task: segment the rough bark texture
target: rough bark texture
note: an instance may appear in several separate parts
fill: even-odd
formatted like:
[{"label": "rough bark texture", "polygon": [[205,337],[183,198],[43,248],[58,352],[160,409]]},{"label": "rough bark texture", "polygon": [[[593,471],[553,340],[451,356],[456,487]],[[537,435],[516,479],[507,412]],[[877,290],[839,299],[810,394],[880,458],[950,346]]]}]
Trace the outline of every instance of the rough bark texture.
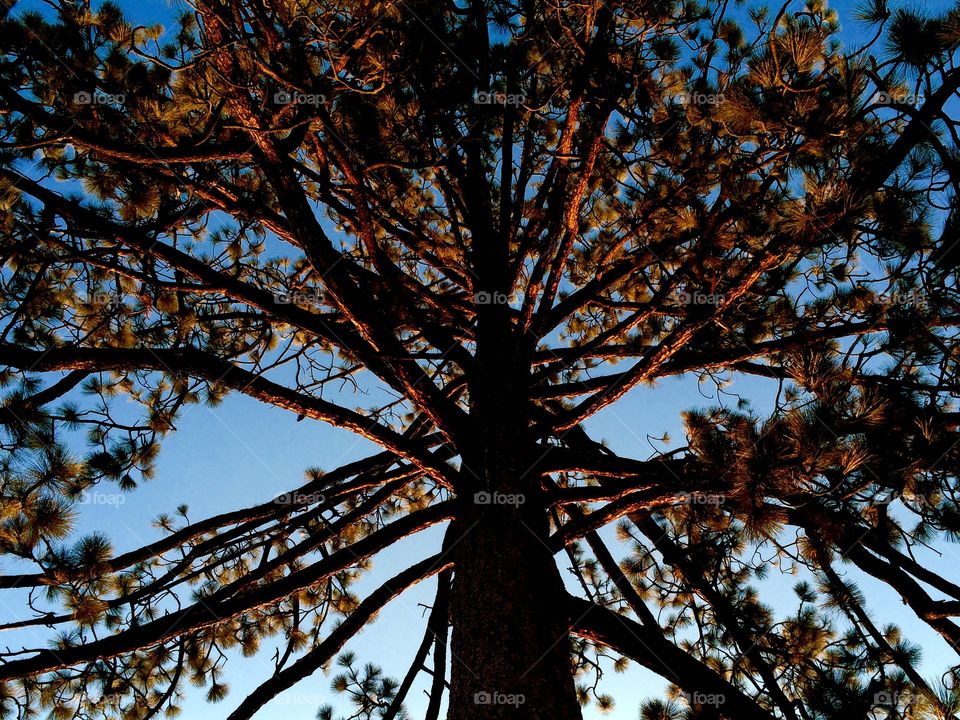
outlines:
[{"label": "rough bark texture", "polygon": [[530,424],[525,412],[528,378],[515,370],[524,367],[521,344],[511,339],[505,305],[483,307],[478,319],[478,371],[470,399],[473,437],[464,439],[461,485],[474,488],[476,493],[460,495],[460,532],[454,549],[456,569],[452,593],[452,673],[448,720],[470,720],[481,718],[523,720],[579,720],[581,716],[572,675],[568,618],[565,604],[559,600],[565,595],[561,574],[547,542],[549,527],[543,488],[536,468],[540,452],[530,436]]},{"label": "rough bark texture", "polygon": [[455,550],[457,570],[453,588],[452,617],[452,681],[449,720],[471,720],[475,718],[493,718],[566,720],[581,717],[573,683],[568,635],[569,619],[560,598],[565,595],[559,569],[544,541],[547,524],[540,508],[481,505],[464,509],[465,531]]}]

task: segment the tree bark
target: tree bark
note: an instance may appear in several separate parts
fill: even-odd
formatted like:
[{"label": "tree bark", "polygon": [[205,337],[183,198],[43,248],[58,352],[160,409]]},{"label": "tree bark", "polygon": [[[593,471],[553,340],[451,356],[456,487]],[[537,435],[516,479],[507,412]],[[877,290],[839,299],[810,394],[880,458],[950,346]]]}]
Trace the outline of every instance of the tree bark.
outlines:
[{"label": "tree bark", "polygon": [[566,595],[560,572],[550,548],[547,506],[538,463],[543,451],[531,430],[529,368],[534,341],[517,333],[509,304],[512,287],[509,237],[493,228],[490,196],[481,150],[475,135],[464,140],[465,170],[462,178],[471,233],[471,258],[475,272],[476,338],[475,366],[470,374],[468,435],[456,438],[462,457],[457,500],[458,531],[452,546],[455,570],[451,595],[451,687],[447,720],[581,720],[573,679],[567,607],[561,600]]},{"label": "tree bark", "polygon": [[573,680],[567,606],[559,600],[566,595],[561,574],[549,544],[549,524],[543,486],[535,466],[542,450],[530,442],[523,410],[515,404],[523,390],[505,374],[482,388],[474,387],[475,435],[466,442],[459,486],[473,489],[458,496],[459,532],[454,549],[455,569],[451,600],[452,660],[449,720],[503,719],[518,720],[580,720],[581,714]]},{"label": "tree bark", "polygon": [[490,504],[470,506],[474,498],[464,498],[464,532],[455,549],[455,574],[452,598],[452,681],[448,720],[500,719],[523,720],[580,720],[581,714],[572,677],[569,619],[564,602],[565,591],[557,564],[545,541],[548,524],[542,509]]}]

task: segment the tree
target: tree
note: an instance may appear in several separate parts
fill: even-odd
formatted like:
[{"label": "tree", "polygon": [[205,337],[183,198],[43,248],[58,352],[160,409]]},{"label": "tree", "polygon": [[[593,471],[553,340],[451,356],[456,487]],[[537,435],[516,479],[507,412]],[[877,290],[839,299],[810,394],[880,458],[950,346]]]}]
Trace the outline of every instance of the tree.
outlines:
[{"label": "tree", "polygon": [[[35,569],[0,577],[3,589],[31,589],[29,605],[3,628],[50,627],[60,632],[52,648],[12,648],[0,653],[3,706],[7,714],[147,718],[176,711],[189,680],[222,701],[224,653],[279,642],[277,666],[229,714],[246,719],[279,693],[329,665],[376,612],[411,585],[436,578],[436,598],[409,673],[399,682],[346,654],[334,687],[352,698],[358,717],[396,718],[415,676],[432,661],[431,720],[448,696],[448,718],[580,718],[582,703],[612,704],[589,680],[603,658],[637,662],[672,682],[673,697],[647,702],[642,717],[750,718],[955,717],[957,697],[916,670],[918,649],[876,616],[854,579],[869,576],[893,587],[908,611],[960,652],[960,587],[924,564],[921,549],[954,540],[960,529],[957,503],[957,238],[960,9],[924,16],[873,0],[860,13],[874,40],[857,50],[838,43],[838,17],[819,0],[748,11],[717,2],[263,0],[200,0],[168,35],[106,3],[53,0],[47,13],[4,9],[2,32],[2,338],[4,452],[0,550]],[[127,491],[151,476],[161,442],[186,404],[218,402],[232,392],[355,432],[383,448],[372,457],[309,478],[279,501],[191,521],[185,508],[159,519],[163,539],[116,555],[107,536],[71,533],[72,502],[109,482]],[[642,459],[611,452],[583,423],[659,379],[684,375],[725,388],[738,377],[777,387],[769,413],[738,403],[685,413],[686,443]],[[350,589],[370,558],[399,540],[443,524],[444,544],[361,599]],[[774,559],[779,572],[798,571],[796,612],[779,617],[756,589]],[[583,592],[567,589],[565,567]]]}]

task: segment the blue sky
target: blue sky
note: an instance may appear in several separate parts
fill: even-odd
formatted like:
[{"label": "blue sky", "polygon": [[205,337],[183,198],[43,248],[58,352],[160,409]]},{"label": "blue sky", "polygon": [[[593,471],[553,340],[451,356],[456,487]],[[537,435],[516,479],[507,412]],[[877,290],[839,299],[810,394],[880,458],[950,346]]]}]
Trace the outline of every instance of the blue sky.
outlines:
[{"label": "blue sky", "polygon": [[[177,423],[178,431],[165,440],[155,479],[117,501],[83,505],[78,532],[104,530],[111,538],[117,553],[153,541],[161,535],[150,523],[159,513],[172,513],[178,504],[187,503],[193,520],[262,502],[301,483],[306,467],[317,466],[328,470],[376,451],[371,444],[353,434],[310,421],[297,422],[294,415],[240,396],[230,396],[220,407],[187,406]],[[643,458],[654,452],[649,439],[670,433],[673,444],[682,443],[681,410],[715,405],[714,388],[699,385],[693,376],[666,380],[654,388],[640,388],[587,423],[592,436],[605,439],[613,449],[625,455]],[[395,678],[403,676],[424,630],[424,605],[432,602],[434,584],[429,581],[398,598],[349,646],[361,661],[376,662]],[[879,620],[900,622],[908,638],[925,649],[922,671],[927,677],[940,673],[953,657],[939,637],[904,611],[897,595],[883,585],[866,580],[861,583]],[[235,658],[225,673],[233,691],[220,706],[207,706],[200,692],[187,689],[191,696],[184,708],[184,718],[224,716],[269,673],[273,645],[269,642],[255,659]],[[591,708],[585,717],[637,720],[640,700],[660,694],[665,683],[633,664],[626,674],[606,673],[601,690],[617,698],[616,709],[603,716]],[[256,716],[265,720],[313,720],[318,706],[335,700],[327,676],[317,674],[294,688]],[[380,555],[360,588],[374,587],[411,560],[437,551],[441,529],[433,529]],[[169,0],[148,3],[126,0],[120,3],[134,21],[169,24],[182,5]],[[773,572],[761,587],[761,598],[775,607],[786,607],[793,598],[790,588],[798,578]],[[737,381],[728,390],[750,398],[759,415],[769,413],[775,388],[761,381]],[[845,40],[855,45],[868,37],[849,20],[854,2],[834,2],[843,23]],[[423,717],[427,676],[423,673],[409,696],[408,707],[413,718]],[[937,569],[946,569],[951,559],[930,554],[923,561]],[[26,645],[40,645],[41,638],[23,638]]]}]

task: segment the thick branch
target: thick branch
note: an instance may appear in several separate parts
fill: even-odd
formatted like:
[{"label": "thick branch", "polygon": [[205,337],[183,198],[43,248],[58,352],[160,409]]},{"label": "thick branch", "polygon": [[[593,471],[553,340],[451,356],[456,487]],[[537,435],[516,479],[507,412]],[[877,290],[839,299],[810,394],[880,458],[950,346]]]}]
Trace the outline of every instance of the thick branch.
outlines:
[{"label": "thick branch", "polygon": [[632,659],[690,693],[714,694],[723,697],[723,712],[741,720],[774,720],[774,716],[706,665],[669,641],[656,629],[648,628],[612,611],[585,600],[568,595],[566,600],[572,620],[571,631],[576,635],[607,646]]},{"label": "thick branch", "polygon": [[313,673],[325,664],[391,600],[410,587],[449,567],[451,561],[445,560],[441,552],[402,571],[375,590],[350,613],[343,622],[334,629],[320,645],[313,649],[291,666],[277,673],[258,687],[228,716],[228,720],[242,720],[251,717],[268,702],[277,695]]},{"label": "thick branch", "polygon": [[185,374],[225,386],[269,404],[350,430],[413,462],[439,482],[450,485],[452,473],[448,467],[425,454],[412,443],[375,420],[322,399],[302,394],[235,365],[227,361],[194,348],[92,348],[63,346],[39,350],[31,350],[8,344],[0,344],[0,364],[34,372],[68,370],[106,371],[147,369],[166,372],[172,375]]}]

